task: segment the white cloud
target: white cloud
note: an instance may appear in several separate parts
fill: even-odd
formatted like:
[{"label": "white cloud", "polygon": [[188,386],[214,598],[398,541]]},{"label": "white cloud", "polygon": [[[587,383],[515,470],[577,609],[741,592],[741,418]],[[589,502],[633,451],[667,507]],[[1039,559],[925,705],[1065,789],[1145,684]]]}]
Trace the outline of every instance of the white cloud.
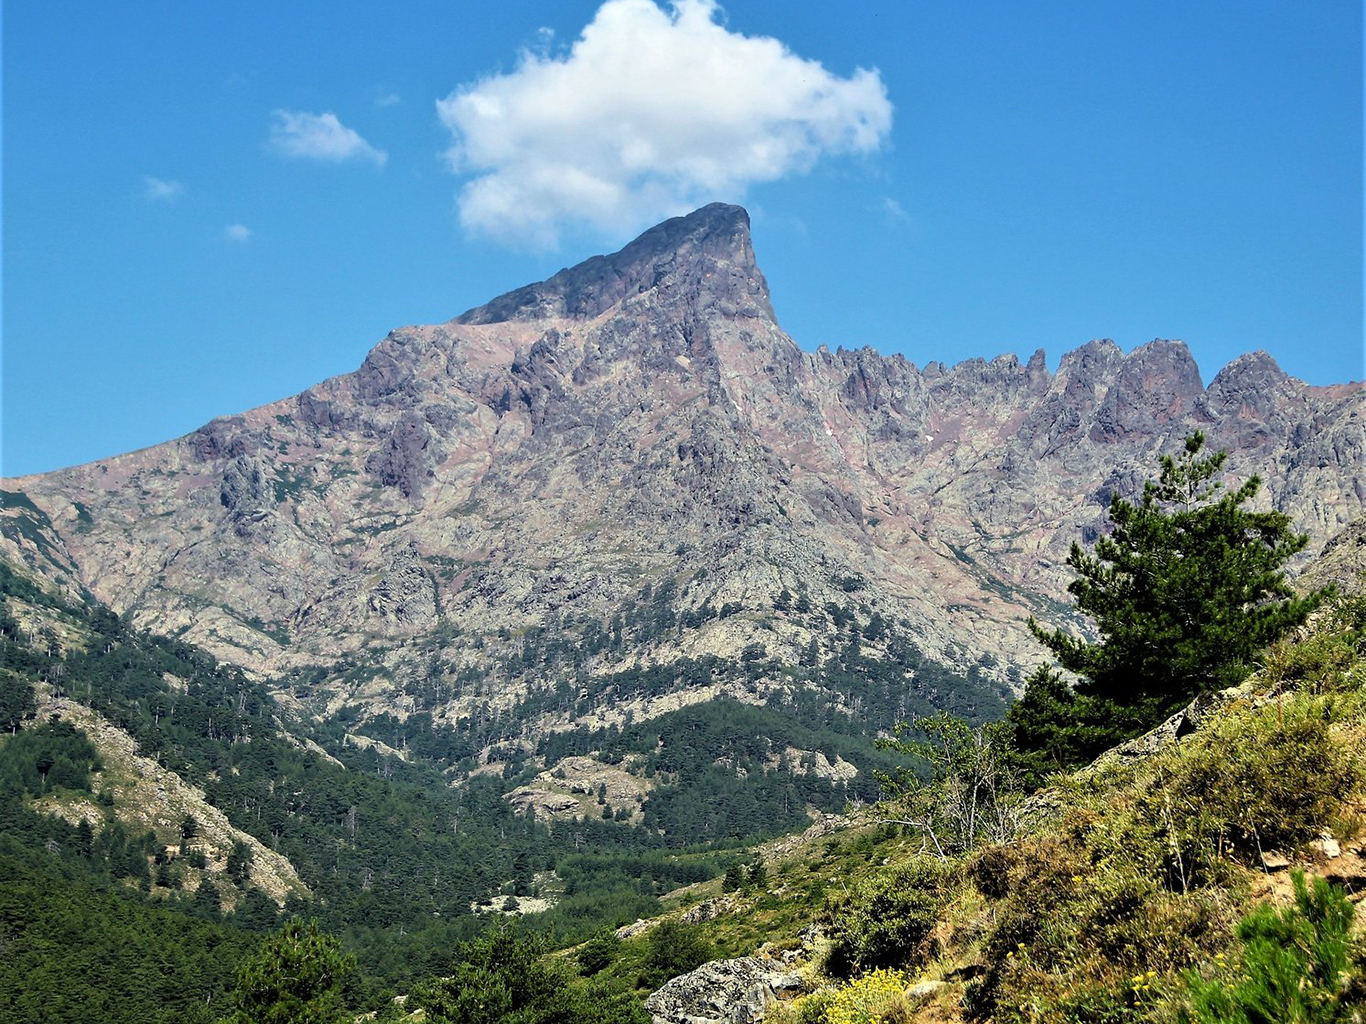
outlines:
[{"label": "white cloud", "polygon": [[182,181],[163,179],[149,175],[143,175],[143,197],[149,201],[156,201],[175,202],[184,192],[184,186]]},{"label": "white cloud", "polygon": [[904,207],[897,199],[889,196],[883,196],[881,202],[882,210],[889,220],[899,222],[909,222],[911,219]]},{"label": "white cloud", "polygon": [[379,107],[387,107],[396,105],[402,102],[400,95],[395,92],[382,92],[375,97],[375,105]]},{"label": "white cloud", "polygon": [[240,244],[244,244],[250,240],[253,234],[249,228],[241,224],[235,223],[227,226],[224,231],[223,238],[227,241]]},{"label": "white cloud", "polygon": [[676,0],[667,11],[652,0],[606,0],[569,50],[553,57],[543,37],[538,52],[522,51],[516,70],[467,84],[437,103],[439,116],[456,139],[448,154],[455,171],[475,176],[459,192],[460,217],[466,229],[512,243],[554,247],[560,226],[573,222],[616,235],[713,199],[740,199],[748,185],[804,171],[823,155],[875,152],[891,130],[892,108],[877,70],[857,69],[848,79],[832,74],[819,63],[796,56],[775,38],[746,36],[725,29],[715,0]]},{"label": "white cloud", "polygon": [[276,150],[285,156],[311,159],[336,163],[354,159],[370,160],[381,167],[387,159],[387,153],[373,147],[354,130],[343,125],[333,112],[319,114],[282,110],[273,111],[274,122],[271,127],[271,141]]}]

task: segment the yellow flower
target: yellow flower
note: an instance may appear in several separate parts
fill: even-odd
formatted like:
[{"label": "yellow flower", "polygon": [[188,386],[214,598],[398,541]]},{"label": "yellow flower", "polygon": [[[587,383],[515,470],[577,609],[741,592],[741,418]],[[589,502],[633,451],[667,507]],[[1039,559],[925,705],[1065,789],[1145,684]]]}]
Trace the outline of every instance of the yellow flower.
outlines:
[{"label": "yellow flower", "polygon": [[890,970],[876,970],[831,993],[825,1006],[824,1019],[828,1024],[876,1024],[883,1020],[883,1011],[894,1001],[900,998],[909,980],[902,972]]}]

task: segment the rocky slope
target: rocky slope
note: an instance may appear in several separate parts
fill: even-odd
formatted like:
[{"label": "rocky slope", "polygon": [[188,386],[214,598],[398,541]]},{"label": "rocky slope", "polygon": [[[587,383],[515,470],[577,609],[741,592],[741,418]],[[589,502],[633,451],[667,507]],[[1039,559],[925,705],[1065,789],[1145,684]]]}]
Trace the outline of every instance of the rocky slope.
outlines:
[{"label": "rocky slope", "polygon": [[[251,670],[293,680],[281,696],[325,713],[350,705],[403,716],[421,708],[449,718],[506,711],[535,687],[561,682],[569,696],[541,703],[527,729],[563,728],[575,715],[616,706],[593,681],[615,671],[715,656],[790,664],[848,643],[841,619],[861,627],[870,656],[886,658],[894,636],[958,674],[1010,682],[1037,657],[1021,625],[1030,611],[1056,620],[1064,615],[1065,552],[1072,539],[1095,537],[1110,493],[1135,489],[1162,453],[1197,426],[1229,452],[1233,472],[1263,474],[1266,500],[1322,539],[1366,506],[1366,432],[1362,384],[1314,388],[1284,374],[1264,352],[1237,358],[1206,386],[1183,343],[1158,340],[1125,356],[1111,341],[1090,341],[1049,371],[1042,353],[922,367],[866,349],[804,352],[778,327],[741,208],[716,204],[655,227],[616,254],[595,258],[438,325],[397,329],[377,345],[357,370],[270,405],[217,420],[178,440],[97,463],[4,482],[3,552],[67,586],[86,590],[141,625],[186,639]],[[720,691],[759,693],[779,682],[762,674]],[[670,706],[716,693],[672,693]],[[657,714],[643,697],[632,715]]]},{"label": "rocky slope", "polygon": [[1321,556],[1308,566],[1297,581],[1305,589],[1332,586],[1345,595],[1359,595],[1366,591],[1366,515],[1353,521],[1325,544]]},{"label": "rocky slope", "polygon": [[[152,831],[163,849],[174,858],[179,839],[178,828],[185,816],[194,817],[199,831],[190,846],[205,856],[206,865],[202,871],[179,864],[184,890],[195,890],[205,877],[213,880],[217,889],[235,898],[250,885],[282,906],[290,895],[305,897],[309,894],[289,860],[231,824],[225,812],[208,802],[203,791],[139,752],[137,743],[129,734],[79,702],[45,693],[40,695],[37,719],[44,722],[54,716],[79,728],[95,746],[104,767],[95,775],[93,789],[110,793],[112,812],[85,798],[66,796],[60,801],[48,798],[35,803],[36,810],[61,817],[76,826],[83,819],[99,827],[107,820],[116,820],[135,835]],[[237,842],[251,850],[248,882],[234,886],[226,871],[229,854]]]}]

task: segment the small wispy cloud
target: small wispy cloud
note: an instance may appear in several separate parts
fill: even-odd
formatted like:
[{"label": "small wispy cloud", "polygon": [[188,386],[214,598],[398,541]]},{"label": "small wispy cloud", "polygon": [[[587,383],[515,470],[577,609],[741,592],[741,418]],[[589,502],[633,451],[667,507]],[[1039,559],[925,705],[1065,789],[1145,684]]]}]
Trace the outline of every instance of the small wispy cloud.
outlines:
[{"label": "small wispy cloud", "polygon": [[150,202],[173,202],[181,197],[185,190],[184,184],[178,180],[164,179],[149,175],[144,175],[142,180],[143,184],[143,198]]},{"label": "small wispy cloud", "polygon": [[287,157],[308,159],[337,163],[353,160],[368,160],[382,167],[387,159],[387,154],[371,145],[356,131],[343,125],[334,113],[328,112],[320,114],[280,109],[272,113],[271,142],[276,151]]},{"label": "small wispy cloud", "polygon": [[912,219],[899,200],[889,196],[883,196],[880,204],[883,212],[890,221],[908,223]]},{"label": "small wispy cloud", "polygon": [[527,49],[544,59],[549,58],[555,42],[555,30],[547,26],[542,26],[535,32],[535,42]]},{"label": "small wispy cloud", "polygon": [[223,233],[223,237],[226,241],[238,244],[245,244],[252,238],[253,234],[250,228],[239,223],[234,223],[226,226]]},{"label": "small wispy cloud", "polygon": [[401,103],[401,96],[395,92],[381,92],[376,97],[374,102],[376,107],[389,107]]}]

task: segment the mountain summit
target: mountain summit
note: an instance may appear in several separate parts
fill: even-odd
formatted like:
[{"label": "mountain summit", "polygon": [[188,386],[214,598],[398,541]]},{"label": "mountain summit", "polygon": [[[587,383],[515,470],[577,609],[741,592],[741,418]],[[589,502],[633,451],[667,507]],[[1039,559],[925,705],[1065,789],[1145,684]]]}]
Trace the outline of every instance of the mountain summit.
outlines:
[{"label": "mountain summit", "polygon": [[615,254],[593,257],[544,281],[511,291],[456,318],[456,324],[486,324],[509,321],[533,321],[566,317],[592,319],[630,298],[654,289],[700,309],[714,308],[726,314],[774,317],[766,283],[755,262],[747,212],[740,207],[715,202],[688,215],[671,219],[649,230]]},{"label": "mountain summit", "polygon": [[1366,461],[1361,385],[1315,389],[1285,375],[1263,354],[1238,359],[1205,387],[1184,344],[1158,340],[1127,355],[1108,340],[1086,343],[1049,372],[1042,354],[923,367],[867,349],[803,352],[777,326],[742,208],[716,204],[656,226],[615,254],[596,257],[437,325],[399,328],[374,347],[358,370],[152,448],[76,468],[5,482],[4,553],[73,588],[84,588],[140,625],[197,643],[253,672],[277,674],[282,697],[318,714],[430,716],[471,724],[485,759],[499,742],[527,743],[560,730],[618,727],[726,696],[878,729],[930,705],[984,711],[1041,658],[1022,625],[1032,611],[1056,622],[1065,594],[1067,545],[1098,534],[1110,494],[1135,491],[1158,455],[1201,427],[1238,474],[1262,473],[1268,499],[1318,539],[1363,512],[1360,468]]}]

